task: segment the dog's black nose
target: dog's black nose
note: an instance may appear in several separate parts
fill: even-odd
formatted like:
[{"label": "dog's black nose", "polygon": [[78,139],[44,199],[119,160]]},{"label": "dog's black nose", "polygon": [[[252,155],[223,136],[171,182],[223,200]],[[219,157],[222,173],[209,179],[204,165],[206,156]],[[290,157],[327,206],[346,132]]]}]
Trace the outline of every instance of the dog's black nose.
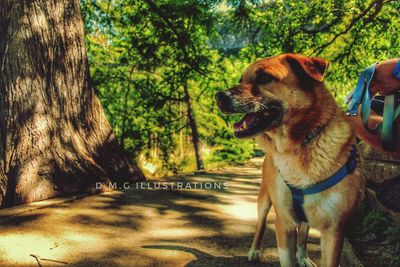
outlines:
[{"label": "dog's black nose", "polygon": [[216,92],[215,99],[216,99],[218,103],[225,103],[229,101],[229,96],[225,91],[221,91],[217,93]]},{"label": "dog's black nose", "polygon": [[221,91],[217,93],[216,93],[215,97],[217,104],[217,105],[222,113],[230,113],[232,112],[231,101],[231,93],[228,91]]}]

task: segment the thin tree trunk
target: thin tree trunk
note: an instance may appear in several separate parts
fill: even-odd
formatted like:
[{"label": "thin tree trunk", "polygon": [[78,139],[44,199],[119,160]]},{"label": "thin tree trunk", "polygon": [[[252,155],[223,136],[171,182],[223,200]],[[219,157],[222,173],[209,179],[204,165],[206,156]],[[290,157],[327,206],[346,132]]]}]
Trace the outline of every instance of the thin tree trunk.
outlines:
[{"label": "thin tree trunk", "polygon": [[[180,160],[183,160],[184,156],[184,137],[183,132],[184,134],[184,129],[181,129],[179,132],[179,134],[180,138],[179,136],[180,141],[179,144],[180,156]],[[179,118],[183,117],[182,116],[182,102],[179,102]]]},{"label": "thin tree trunk", "polygon": [[126,124],[128,117],[128,104],[130,89],[130,85],[129,83],[125,93],[124,100],[124,107],[122,123],[122,128],[121,132],[120,143],[123,148],[125,147],[126,129]]},{"label": "thin tree trunk", "polygon": [[144,178],[140,170],[130,162],[118,144],[109,124],[106,120],[101,106],[91,83],[84,43],[82,22],[78,0],[53,1],[27,0],[20,1],[10,0],[3,0],[0,12],[0,127],[0,201],[2,207],[26,202],[30,202],[57,196],[87,191],[94,192],[96,182],[108,183],[110,181],[136,181]]},{"label": "thin tree trunk", "polygon": [[203,170],[204,168],[202,159],[199,147],[199,135],[197,125],[195,118],[194,111],[192,106],[192,102],[188,89],[188,83],[187,79],[185,79],[184,84],[184,95],[185,101],[187,104],[187,114],[189,123],[191,130],[192,136],[192,140],[194,148],[195,153],[197,170]]},{"label": "thin tree trunk", "polygon": [[120,141],[122,148],[125,148],[126,129],[126,124],[128,117],[128,102],[130,94],[132,81],[132,76],[134,69],[134,67],[132,67],[129,76],[129,82],[128,82],[126,91],[124,97],[124,108],[122,124],[122,129]]}]

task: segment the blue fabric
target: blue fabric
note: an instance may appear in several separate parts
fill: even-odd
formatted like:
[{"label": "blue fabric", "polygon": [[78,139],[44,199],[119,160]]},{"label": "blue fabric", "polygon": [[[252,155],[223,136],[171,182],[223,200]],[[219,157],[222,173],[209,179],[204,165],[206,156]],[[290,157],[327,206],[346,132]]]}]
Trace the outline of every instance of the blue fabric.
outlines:
[{"label": "blue fabric", "polygon": [[394,108],[396,100],[394,94],[385,97],[385,102],[384,106],[383,119],[381,125],[381,137],[382,147],[386,149],[385,150],[389,151],[393,151],[396,149],[397,145],[397,125],[394,125],[396,120],[395,113],[395,108]]},{"label": "blue fabric", "polygon": [[[362,104],[361,109],[361,119],[366,130],[372,134],[379,134],[381,139],[382,148],[387,151],[395,151],[397,147],[397,139],[398,137],[396,121],[400,116],[400,106],[395,107],[397,103],[395,94],[389,95],[385,97],[385,102],[384,106],[383,119],[382,123],[378,123],[374,128],[370,128],[368,123],[371,112],[371,96],[370,85],[376,68],[377,62],[362,71],[356,87],[353,93],[346,113],[353,116],[358,114],[359,105]],[[400,63],[398,63],[392,74],[396,73],[396,68],[399,68],[398,72],[400,72]]]},{"label": "blue fabric", "polygon": [[303,189],[297,188],[287,183],[288,186],[292,194],[292,199],[295,211],[296,218],[300,221],[308,222],[303,208],[304,199],[304,195],[309,195],[318,193],[323,191],[335,185],[341,181],[345,177],[349,174],[353,172],[356,167],[356,150],[354,145],[351,152],[351,155],[345,165],[334,174],[328,178],[323,181]]},{"label": "blue fabric", "polygon": [[[369,103],[370,101],[370,96],[369,87],[373,77],[376,67],[377,63],[371,65],[362,71],[358,81],[355,89],[353,93],[352,98],[348,106],[347,110],[347,114],[351,115],[353,116],[358,115],[358,110],[359,106],[363,100],[363,104],[369,100]],[[367,94],[365,98],[364,94]]]},{"label": "blue fabric", "polygon": [[307,219],[303,208],[304,196],[302,189],[299,189],[288,184],[287,184],[292,194],[292,198],[295,214],[296,218],[301,221],[307,222]]},{"label": "blue fabric", "polygon": [[393,70],[392,75],[392,76],[397,79],[400,80],[400,59]]}]

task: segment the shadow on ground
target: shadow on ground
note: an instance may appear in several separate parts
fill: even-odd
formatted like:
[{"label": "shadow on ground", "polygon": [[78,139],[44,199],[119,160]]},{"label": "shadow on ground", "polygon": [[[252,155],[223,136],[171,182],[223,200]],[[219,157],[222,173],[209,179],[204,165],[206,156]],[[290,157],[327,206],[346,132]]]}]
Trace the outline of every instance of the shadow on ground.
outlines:
[{"label": "shadow on ground", "polygon": [[144,246],[144,248],[156,249],[167,250],[173,250],[182,251],[190,253],[196,257],[196,259],[184,265],[188,267],[213,266],[244,266],[242,267],[249,266],[253,266],[255,267],[260,266],[280,266],[278,261],[268,263],[267,265],[265,263],[257,262],[248,262],[247,257],[241,256],[235,256],[231,257],[223,256],[216,256],[209,254],[197,249],[189,248],[181,246],[173,246],[169,245],[163,246],[156,245],[152,246]]},{"label": "shadow on ground", "polygon": [[[137,190],[134,184],[130,189],[105,193],[66,203],[39,209],[7,219],[0,224],[2,234],[0,238],[0,266],[7,266],[46,266],[57,266],[66,263],[70,266],[262,266],[257,263],[248,263],[246,257],[253,235],[256,219],[256,198],[260,181],[260,169],[256,165],[222,169],[207,173],[172,177],[167,180],[173,182],[181,181],[227,183],[229,187],[225,189],[197,190]],[[279,266],[273,229],[274,213],[268,217],[268,225],[264,243],[263,261],[269,266]],[[317,244],[310,244],[311,256],[318,263],[320,255]]]}]

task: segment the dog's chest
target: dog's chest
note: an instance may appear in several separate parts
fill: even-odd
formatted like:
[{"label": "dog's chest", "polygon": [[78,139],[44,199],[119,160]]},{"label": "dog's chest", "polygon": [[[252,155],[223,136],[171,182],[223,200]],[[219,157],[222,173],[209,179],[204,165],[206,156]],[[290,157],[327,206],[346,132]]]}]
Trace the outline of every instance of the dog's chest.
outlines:
[{"label": "dog's chest", "polygon": [[305,187],[312,183],[312,179],[297,160],[297,158],[290,155],[284,154],[274,154],[273,157],[273,161],[276,168],[280,174],[281,178],[292,185],[299,187]]},{"label": "dog's chest", "polygon": [[[278,171],[278,175],[276,177],[276,186],[275,191],[277,192],[274,205],[277,207],[278,216],[284,217],[290,221],[296,222],[291,192],[285,181],[298,187],[305,187],[309,186],[312,180],[307,173],[301,170],[302,168],[289,156],[285,156],[275,155],[273,158],[274,164]],[[303,205],[306,215],[309,220],[310,225],[316,227],[322,223],[327,224],[333,223],[338,211],[340,204],[343,200],[341,193],[333,189],[314,194],[304,196],[304,201]]]},{"label": "dog's chest", "polygon": [[[310,226],[314,227],[318,229],[323,225],[330,225],[334,224],[338,214],[343,197],[340,192],[333,190],[304,196],[304,200],[303,207]],[[276,193],[272,199],[278,216],[286,221],[296,224],[299,222],[296,218],[291,192],[279,174],[276,178],[276,187],[275,189]]]}]

